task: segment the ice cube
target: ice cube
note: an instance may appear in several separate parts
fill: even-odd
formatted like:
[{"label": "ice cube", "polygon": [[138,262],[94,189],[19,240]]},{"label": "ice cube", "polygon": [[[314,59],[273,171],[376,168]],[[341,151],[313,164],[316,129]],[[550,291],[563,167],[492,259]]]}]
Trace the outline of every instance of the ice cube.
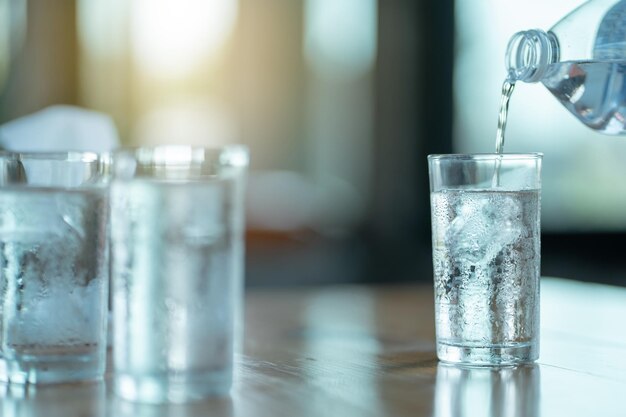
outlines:
[{"label": "ice cube", "polygon": [[519,202],[515,200],[513,196],[502,193],[482,193],[484,194],[461,195],[457,206],[456,215],[446,233],[445,240],[453,257],[476,263],[488,263],[506,246],[518,239],[523,230],[520,218],[521,214],[521,207]]}]

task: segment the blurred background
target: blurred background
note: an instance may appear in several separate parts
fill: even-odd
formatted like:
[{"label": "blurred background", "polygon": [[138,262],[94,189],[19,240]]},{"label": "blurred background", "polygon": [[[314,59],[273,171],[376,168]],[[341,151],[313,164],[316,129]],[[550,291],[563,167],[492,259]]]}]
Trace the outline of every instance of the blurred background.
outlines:
[{"label": "blurred background", "polygon": [[[55,104],[72,104],[112,115],[124,145],[179,143],[210,145],[239,142],[250,147],[251,159],[247,204],[247,284],[252,286],[363,282],[432,281],[428,179],[426,156],[431,153],[493,152],[506,43],[515,31],[533,28],[548,29],[582,0],[528,0],[524,3],[505,0],[0,0],[0,124]],[[544,152],[542,274],[626,285],[626,263],[619,251],[626,233],[626,138],[607,137],[587,130],[540,85],[522,84],[512,94],[506,152]]]}]

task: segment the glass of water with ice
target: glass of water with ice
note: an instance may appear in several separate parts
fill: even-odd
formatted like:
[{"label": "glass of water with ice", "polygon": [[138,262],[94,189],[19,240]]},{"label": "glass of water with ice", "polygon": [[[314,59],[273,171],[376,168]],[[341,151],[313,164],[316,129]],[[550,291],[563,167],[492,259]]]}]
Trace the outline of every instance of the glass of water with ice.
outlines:
[{"label": "glass of water with ice", "polygon": [[509,365],[535,361],[539,354],[539,310],[541,154],[461,154],[455,155],[429,155],[429,163],[437,350],[438,359],[447,362],[474,365]]},{"label": "glass of water with ice", "polygon": [[108,243],[107,238],[108,196],[107,183],[109,158],[92,153],[0,153],[0,381],[25,384],[54,383],[103,379],[105,367],[108,278]]},{"label": "glass of water with ice", "polygon": [[158,146],[149,148],[126,149],[114,153],[111,192],[111,213],[115,392],[127,400],[150,403],[185,402],[227,393],[231,386],[232,376],[234,333],[240,310],[243,280],[243,234],[244,224],[243,183],[248,161],[247,149],[238,145],[212,149],[186,146]]}]

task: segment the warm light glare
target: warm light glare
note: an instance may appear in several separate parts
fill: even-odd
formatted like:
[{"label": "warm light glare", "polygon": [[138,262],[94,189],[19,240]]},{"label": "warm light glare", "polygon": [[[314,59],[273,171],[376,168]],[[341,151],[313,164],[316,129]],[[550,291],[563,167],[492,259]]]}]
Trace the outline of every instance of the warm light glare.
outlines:
[{"label": "warm light glare", "polygon": [[186,75],[200,64],[202,60],[209,58],[221,49],[234,27],[238,9],[238,0],[135,0],[132,5],[131,27],[134,47],[139,66],[146,72],[161,76],[177,77]]},{"label": "warm light glare", "polygon": [[218,146],[238,142],[238,135],[236,122],[231,112],[219,103],[208,100],[183,99],[177,101],[173,101],[166,106],[155,107],[139,118],[135,126],[133,138],[136,143],[156,145],[171,144],[181,144],[205,146]]}]

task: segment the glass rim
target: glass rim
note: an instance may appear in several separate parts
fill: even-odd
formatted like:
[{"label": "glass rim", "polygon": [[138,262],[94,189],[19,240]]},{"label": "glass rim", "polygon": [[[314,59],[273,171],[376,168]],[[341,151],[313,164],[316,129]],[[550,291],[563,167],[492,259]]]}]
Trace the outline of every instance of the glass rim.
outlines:
[{"label": "glass rim", "polygon": [[20,160],[31,160],[54,161],[85,162],[95,162],[109,157],[110,153],[108,152],[84,151],[25,151],[25,152],[5,150],[0,150],[0,159],[7,160],[15,159]]},{"label": "glass rim", "polygon": [[428,155],[428,161],[445,160],[457,160],[461,161],[480,160],[494,160],[498,159],[503,160],[540,160],[543,158],[544,154],[540,152],[534,152],[530,153],[470,153],[464,154],[460,153],[444,154],[432,154]]},{"label": "glass rim", "polygon": [[232,151],[249,152],[248,146],[241,144],[209,145],[174,144],[173,144],[160,144],[156,145],[121,146],[110,151],[113,155],[118,154],[133,154],[141,151],[172,150],[181,150],[185,149],[195,151],[207,151],[212,152],[232,150]]},{"label": "glass rim", "polygon": [[223,162],[228,161],[230,164],[238,166],[247,166],[249,163],[249,150],[247,146],[240,144],[233,144],[206,146],[200,145],[178,144],[160,144],[156,145],[125,147],[116,148],[111,152],[111,156],[114,162],[121,159],[133,159],[142,164],[165,164],[169,165],[186,164],[192,163],[193,164],[210,162],[215,155]]}]

